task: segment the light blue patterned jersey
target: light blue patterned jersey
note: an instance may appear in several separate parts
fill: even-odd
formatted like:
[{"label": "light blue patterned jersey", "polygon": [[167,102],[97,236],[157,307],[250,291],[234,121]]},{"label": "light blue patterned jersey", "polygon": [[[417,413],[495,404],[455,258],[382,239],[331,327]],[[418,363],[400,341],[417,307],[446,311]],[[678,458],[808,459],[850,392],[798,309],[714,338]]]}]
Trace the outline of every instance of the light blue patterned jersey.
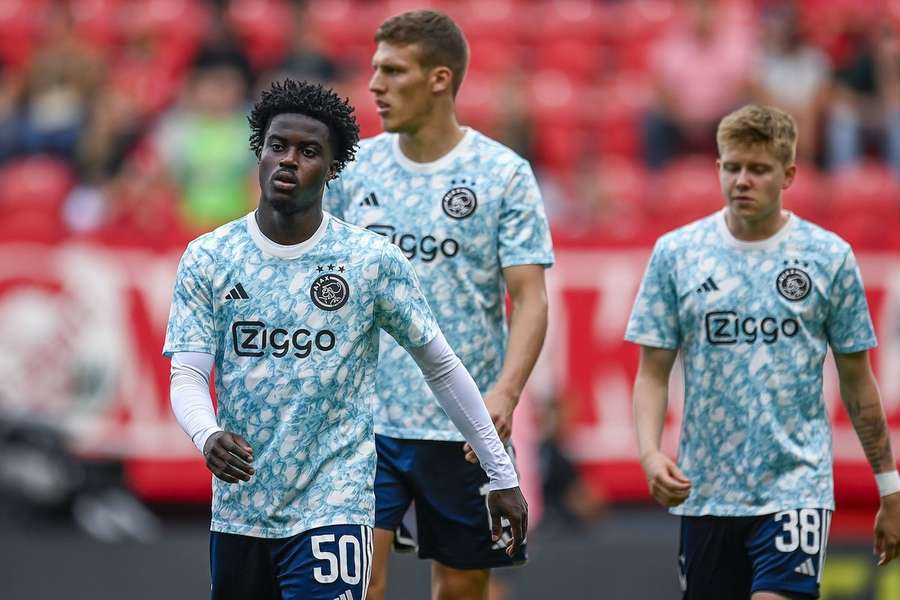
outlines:
[{"label": "light blue patterned jersey", "polygon": [[[529,163],[509,149],[474,130],[466,129],[463,140],[449,153],[437,161],[425,164],[412,162],[401,153],[397,134],[383,134],[363,141],[355,159],[326,194],[326,205],[335,215],[380,234],[398,246],[415,267],[424,292],[449,343],[473,377],[483,394],[495,384],[501,369],[507,343],[504,267],[527,264],[552,265],[553,257],[550,234],[540,194]],[[404,439],[453,440],[464,439],[436,401],[412,359],[387,336],[382,336],[378,371],[376,433]]]},{"label": "light blue patterned jersey", "polygon": [[410,264],[398,249],[383,238],[327,215],[313,237],[298,246],[280,246],[262,236],[253,213],[194,240],[184,253],[178,271],[164,350],[166,355],[185,350],[214,354],[219,425],[244,437],[253,448],[256,473],[248,483],[228,484],[213,478],[212,530],[266,538],[287,537],[318,526],[345,524],[373,525],[375,456],[373,417],[379,330],[386,331],[405,347],[418,347],[432,340],[439,331]]},{"label": "light blue patterned jersey", "polygon": [[742,242],[732,237],[725,224],[723,211],[662,236],[655,247],[629,321],[625,338],[641,345],[680,350],[685,382],[685,404],[678,463],[694,484],[688,500],[671,512],[684,515],[752,516],[799,508],[834,508],[830,424],[824,407],[822,373],[828,344],[838,354],[872,349],[876,342],[859,271],[849,245],[835,235],[793,215],[775,236],[759,242]]}]

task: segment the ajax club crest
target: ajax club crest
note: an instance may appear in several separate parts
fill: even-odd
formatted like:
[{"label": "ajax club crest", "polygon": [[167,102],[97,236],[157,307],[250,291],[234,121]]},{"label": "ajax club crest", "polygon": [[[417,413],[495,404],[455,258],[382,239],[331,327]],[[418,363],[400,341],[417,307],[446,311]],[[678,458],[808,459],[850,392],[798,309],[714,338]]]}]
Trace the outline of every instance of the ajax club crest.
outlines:
[{"label": "ajax club crest", "polygon": [[469,187],[465,187],[470,183],[465,179],[458,180],[451,180],[451,186],[454,186],[443,196],[442,203],[443,211],[450,217],[456,219],[463,219],[468,217],[473,214],[477,207],[477,198],[474,191]]},{"label": "ajax club crest", "polygon": [[[779,293],[788,300],[796,302],[802,300],[807,297],[811,290],[811,280],[809,276],[806,272],[795,266],[796,267],[789,267],[780,272],[776,280],[776,286]],[[794,259],[793,264],[799,265],[801,261]],[[804,267],[808,266],[808,263],[803,263]],[[789,264],[789,261],[785,261],[785,265]]]},{"label": "ajax club crest", "polygon": [[[336,273],[326,273],[317,277],[314,281],[310,289],[310,296],[314,304],[321,309],[328,311],[334,311],[339,309],[345,305],[349,297],[349,287],[347,281],[342,277]],[[334,270],[334,265],[328,265],[328,270]],[[343,272],[345,267],[339,267],[338,271]],[[325,269],[320,266],[317,271],[324,271]]]}]

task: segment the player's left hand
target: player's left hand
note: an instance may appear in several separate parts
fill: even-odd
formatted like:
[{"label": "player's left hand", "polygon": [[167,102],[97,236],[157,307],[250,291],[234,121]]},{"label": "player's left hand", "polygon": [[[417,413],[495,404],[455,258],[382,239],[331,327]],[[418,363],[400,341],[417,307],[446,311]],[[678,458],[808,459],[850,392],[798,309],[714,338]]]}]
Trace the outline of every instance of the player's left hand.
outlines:
[{"label": "player's left hand", "polygon": [[492,538],[494,542],[498,542],[502,534],[502,519],[506,518],[510,525],[513,540],[507,545],[506,550],[507,555],[512,557],[519,547],[525,543],[527,533],[528,513],[528,507],[519,487],[500,490],[494,490],[488,493],[487,503],[491,520]]},{"label": "player's left hand", "polygon": [[[485,405],[491,417],[498,435],[504,444],[508,441],[512,433],[513,413],[518,401],[518,396],[510,392],[495,387],[487,392],[484,397]],[[465,456],[465,460],[473,464],[478,464],[479,460],[471,446],[465,442],[463,449]]]},{"label": "player's left hand", "polygon": [[874,542],[874,553],[879,558],[878,566],[887,564],[900,553],[900,492],[881,497],[881,504],[875,519]]}]

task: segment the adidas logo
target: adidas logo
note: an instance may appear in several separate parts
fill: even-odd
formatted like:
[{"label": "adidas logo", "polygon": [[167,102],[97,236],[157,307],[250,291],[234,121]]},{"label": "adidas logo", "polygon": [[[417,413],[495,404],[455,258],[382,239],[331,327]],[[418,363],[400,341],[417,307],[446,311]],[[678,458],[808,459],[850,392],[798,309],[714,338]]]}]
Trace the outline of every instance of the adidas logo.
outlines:
[{"label": "adidas logo", "polygon": [[249,299],[249,295],[247,293],[244,289],[241,283],[237,283],[228,293],[225,298],[227,300],[244,300]]},{"label": "adidas logo", "polygon": [[336,600],[354,600],[354,598],[353,594],[351,590],[348,590],[334,599]]},{"label": "adidas logo", "polygon": [[719,289],[713,280],[712,277],[708,277],[704,282],[701,287],[697,288],[695,292],[700,293],[714,291],[718,291]]},{"label": "adidas logo", "polygon": [[816,576],[815,569],[812,558],[807,558],[804,562],[794,569],[794,572],[798,573],[802,575]]},{"label": "adidas logo", "polygon": [[359,206],[371,206],[376,207],[380,205],[374,192],[370,192],[359,204]]}]

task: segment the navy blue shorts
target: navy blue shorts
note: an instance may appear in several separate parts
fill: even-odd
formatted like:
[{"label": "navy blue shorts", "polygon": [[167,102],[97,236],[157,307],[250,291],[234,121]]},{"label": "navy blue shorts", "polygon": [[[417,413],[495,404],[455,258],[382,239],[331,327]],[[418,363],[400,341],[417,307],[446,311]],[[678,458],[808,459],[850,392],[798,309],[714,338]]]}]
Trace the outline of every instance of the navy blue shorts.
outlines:
[{"label": "navy blue shorts", "polygon": [[360,525],[337,525],[312,529],[289,538],[269,539],[215,532],[211,532],[210,544],[211,584],[211,599],[217,600],[364,600],[371,572],[372,540],[372,528]]},{"label": "navy blue shorts", "polygon": [[765,591],[777,593],[793,599],[805,600],[818,598],[822,569],[824,565],[832,511],[825,509],[795,509],[767,515],[750,517],[682,517],[679,568],[684,600],[696,600],[714,598],[749,599],[752,593]]},{"label": "navy blue shorts", "polygon": [[408,440],[376,435],[378,462],[375,482],[376,504],[375,527],[395,531],[400,527],[407,510],[414,501],[416,538],[419,558],[434,560],[448,567],[459,569],[485,569],[523,564],[526,560],[526,549],[523,544],[511,558],[504,549],[511,538],[510,527],[504,522],[504,534],[498,543],[492,542],[489,515],[486,502],[488,478],[480,466],[465,462],[462,442]]}]

